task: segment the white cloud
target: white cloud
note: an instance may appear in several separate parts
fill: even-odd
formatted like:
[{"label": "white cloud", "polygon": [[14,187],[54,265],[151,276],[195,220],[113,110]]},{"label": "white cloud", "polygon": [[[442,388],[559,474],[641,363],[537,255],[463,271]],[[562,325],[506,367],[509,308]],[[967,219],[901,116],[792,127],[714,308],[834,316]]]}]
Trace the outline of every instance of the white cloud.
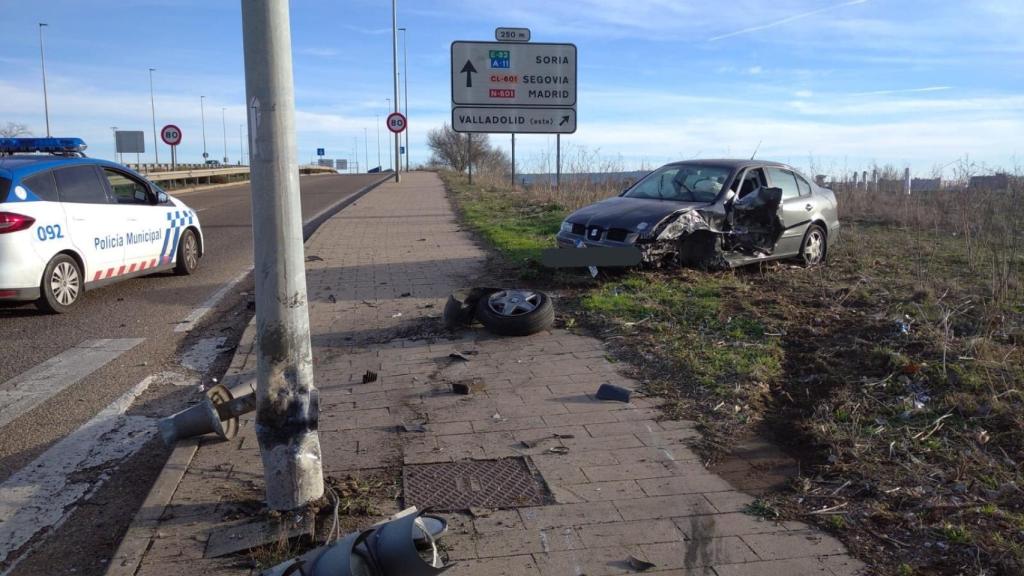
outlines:
[{"label": "white cloud", "polygon": [[741,35],[764,30],[784,25],[796,21],[811,17],[822,13],[846,7],[865,3],[869,0],[852,0],[842,3],[796,14],[755,26],[745,28],[709,38],[709,41],[713,42]]}]

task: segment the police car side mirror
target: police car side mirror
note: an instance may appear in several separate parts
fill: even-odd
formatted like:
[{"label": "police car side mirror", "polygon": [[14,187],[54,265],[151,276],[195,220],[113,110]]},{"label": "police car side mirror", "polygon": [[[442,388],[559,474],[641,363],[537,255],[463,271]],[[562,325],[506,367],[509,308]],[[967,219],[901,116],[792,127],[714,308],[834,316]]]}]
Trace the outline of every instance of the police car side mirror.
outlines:
[{"label": "police car side mirror", "polygon": [[165,203],[169,201],[168,195],[164,192],[163,191],[159,191],[157,197],[157,204],[161,204]]}]

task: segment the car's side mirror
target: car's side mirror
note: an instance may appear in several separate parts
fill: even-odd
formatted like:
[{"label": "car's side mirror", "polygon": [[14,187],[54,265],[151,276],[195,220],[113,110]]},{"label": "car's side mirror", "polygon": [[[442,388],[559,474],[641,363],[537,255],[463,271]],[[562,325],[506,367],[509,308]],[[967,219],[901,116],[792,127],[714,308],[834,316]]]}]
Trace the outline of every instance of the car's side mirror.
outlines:
[{"label": "car's side mirror", "polygon": [[157,195],[157,203],[159,204],[163,204],[169,202],[169,198],[165,191],[159,191]]}]

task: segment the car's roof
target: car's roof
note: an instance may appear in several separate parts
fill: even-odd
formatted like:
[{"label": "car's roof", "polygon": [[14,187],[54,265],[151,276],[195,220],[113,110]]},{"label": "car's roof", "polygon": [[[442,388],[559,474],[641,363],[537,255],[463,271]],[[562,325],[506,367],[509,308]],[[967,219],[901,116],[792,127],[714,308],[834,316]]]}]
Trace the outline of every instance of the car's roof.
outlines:
[{"label": "car's roof", "polygon": [[63,156],[48,154],[17,154],[9,156],[0,156],[0,175],[5,174],[9,177],[20,177],[40,170],[63,166],[80,165],[98,165],[115,167],[126,170],[124,166],[108,161],[96,158]]},{"label": "car's roof", "polygon": [[737,159],[695,159],[670,163],[669,165],[689,165],[714,166],[728,168],[736,170],[745,168],[765,166],[780,167],[788,167],[787,165],[777,162],[763,160]]}]

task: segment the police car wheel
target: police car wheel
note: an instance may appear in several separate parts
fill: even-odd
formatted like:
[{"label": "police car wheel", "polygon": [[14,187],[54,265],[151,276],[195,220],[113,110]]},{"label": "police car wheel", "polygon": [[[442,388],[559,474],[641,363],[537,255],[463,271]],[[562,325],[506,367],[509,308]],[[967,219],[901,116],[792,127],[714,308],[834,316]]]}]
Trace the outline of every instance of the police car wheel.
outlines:
[{"label": "police car wheel", "polygon": [[186,230],[180,242],[178,252],[175,273],[182,275],[189,275],[193,273],[198,266],[199,256],[199,248],[197,236],[193,230]]},{"label": "police car wheel", "polygon": [[57,314],[66,312],[80,300],[84,289],[81,271],[76,261],[66,254],[59,254],[51,260],[45,269],[41,283],[41,297],[37,302],[37,306],[43,311]]}]

